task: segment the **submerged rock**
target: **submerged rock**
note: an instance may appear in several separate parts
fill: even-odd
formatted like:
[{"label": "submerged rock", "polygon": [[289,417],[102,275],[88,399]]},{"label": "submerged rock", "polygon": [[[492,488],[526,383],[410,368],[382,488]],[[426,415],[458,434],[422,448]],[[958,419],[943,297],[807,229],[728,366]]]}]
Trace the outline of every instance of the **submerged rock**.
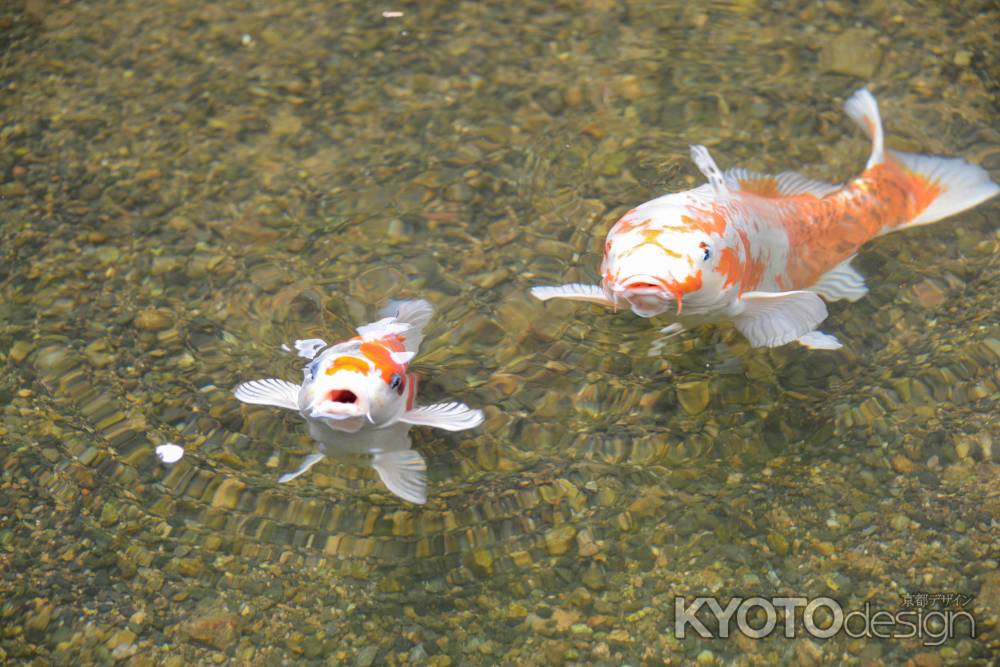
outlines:
[{"label": "submerged rock", "polygon": [[875,37],[866,30],[857,28],[847,30],[831,39],[822,50],[820,54],[820,66],[827,71],[856,77],[862,79],[870,79],[878,69],[882,56],[882,50],[878,45]]}]

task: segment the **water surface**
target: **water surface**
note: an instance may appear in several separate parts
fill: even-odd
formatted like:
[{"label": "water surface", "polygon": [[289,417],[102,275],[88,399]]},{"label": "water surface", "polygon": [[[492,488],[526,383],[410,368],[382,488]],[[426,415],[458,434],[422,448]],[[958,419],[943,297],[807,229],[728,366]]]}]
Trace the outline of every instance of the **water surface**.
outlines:
[{"label": "water surface", "polygon": [[[825,328],[846,343],[844,351],[753,350],[730,328],[718,326],[664,340],[654,322],[581,304],[539,303],[527,296],[531,285],[594,280],[608,225],[637,203],[702,182],[686,154],[691,142],[709,145],[719,164],[773,172],[792,168],[836,183],[861,170],[869,147],[839,107],[862,84],[877,94],[891,147],[969,158],[1000,178],[996,5],[873,2],[529,3],[115,2],[67,4],[30,0],[1,9],[3,105],[0,120],[0,325],[2,618],[0,652],[21,664],[639,664],[985,664],[998,646],[998,431],[997,204],[873,242],[855,260],[872,291],[856,304],[833,303]],[[430,466],[429,503],[420,508],[391,497],[368,468],[327,460],[290,485],[275,481],[313,450],[297,417],[235,402],[234,384],[260,376],[298,378],[301,361],[279,349],[296,338],[343,339],[390,298],[429,298],[437,311],[417,363],[424,402],[453,398],[487,410],[487,423],[472,433],[412,430]],[[967,594],[981,634],[930,647],[910,639],[677,639],[673,629],[675,596],[829,595],[845,606],[894,610],[915,592]],[[188,455],[170,468],[152,450],[166,441],[184,445]]]}]

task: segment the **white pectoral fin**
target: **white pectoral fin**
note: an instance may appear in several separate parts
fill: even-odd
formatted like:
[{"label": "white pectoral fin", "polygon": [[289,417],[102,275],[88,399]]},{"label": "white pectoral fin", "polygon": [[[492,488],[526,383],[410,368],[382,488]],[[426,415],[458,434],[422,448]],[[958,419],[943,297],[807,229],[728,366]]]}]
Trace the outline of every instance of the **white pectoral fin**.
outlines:
[{"label": "white pectoral fin", "polygon": [[286,483],[305,473],[325,457],[323,453],[313,453],[305,458],[299,468],[293,472],[284,474],[279,477],[279,483]]},{"label": "white pectoral fin", "polygon": [[594,303],[608,307],[614,307],[614,303],[607,298],[600,286],[574,283],[557,286],[539,286],[531,288],[531,295],[542,301],[556,298]]},{"label": "white pectoral fin", "polygon": [[236,387],[234,394],[237,399],[245,403],[271,406],[293,410],[298,410],[298,397],[300,386],[291,382],[278,379],[262,379],[242,383]]},{"label": "white pectoral fin", "polygon": [[424,504],[427,500],[426,489],[427,485],[426,476],[426,464],[422,455],[414,450],[409,449],[398,451],[377,453],[373,455],[372,465],[387,488],[395,495],[405,500],[418,504]]},{"label": "white pectoral fin", "polygon": [[837,350],[843,347],[842,343],[833,335],[824,333],[816,330],[799,337],[796,341],[800,344],[810,349],[823,350]]},{"label": "white pectoral fin", "polygon": [[809,291],[791,291],[778,293],[762,292],[748,292],[742,296],[741,301],[743,308],[741,313],[734,318],[734,325],[750,342],[753,347],[776,347],[793,341],[813,331],[827,317],[827,307],[817,293]]},{"label": "white pectoral fin", "polygon": [[400,417],[399,421],[414,425],[430,426],[450,431],[460,431],[476,427],[483,422],[484,416],[481,410],[471,408],[462,403],[454,402],[449,402],[414,408],[406,412]]},{"label": "white pectoral fin", "polygon": [[853,255],[821,276],[817,282],[808,289],[819,294],[827,300],[832,301],[843,299],[853,302],[858,300],[867,294],[868,290],[866,286],[864,277],[849,264],[856,257]]}]

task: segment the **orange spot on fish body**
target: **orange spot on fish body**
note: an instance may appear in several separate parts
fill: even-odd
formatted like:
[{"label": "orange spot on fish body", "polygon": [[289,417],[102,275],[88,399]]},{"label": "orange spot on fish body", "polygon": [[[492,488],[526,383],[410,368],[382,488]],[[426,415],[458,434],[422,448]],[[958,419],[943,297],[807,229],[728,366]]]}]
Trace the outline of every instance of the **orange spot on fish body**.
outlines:
[{"label": "orange spot on fish body", "polygon": [[723,288],[729,287],[739,281],[742,273],[742,264],[739,259],[739,252],[732,248],[726,246],[720,254],[717,271],[725,277]]},{"label": "orange spot on fish body", "polygon": [[741,193],[749,193],[764,197],[773,198],[781,197],[776,177],[763,175],[758,177],[738,180]]},{"label": "orange spot on fish body", "polygon": [[913,219],[941,193],[941,187],[891,159],[873,166],[841,190],[821,199],[808,200],[789,198],[783,225],[788,233],[790,252],[785,279],[788,289],[799,289],[812,286],[825,273],[855,253],[865,243],[877,235],[900,226]]},{"label": "orange spot on fish body", "polygon": [[695,214],[694,216],[682,215],[681,220],[689,230],[694,230],[701,231],[707,234],[724,235],[728,225],[725,214],[719,207],[714,206],[709,209],[697,207],[691,207],[690,210]]},{"label": "orange spot on fish body", "polygon": [[335,359],[331,365],[324,371],[328,375],[333,375],[340,371],[348,371],[357,372],[362,374],[366,374],[370,372],[371,366],[365,361],[356,357],[348,356],[342,356]]},{"label": "orange spot on fish body", "polygon": [[763,261],[753,259],[752,250],[748,234],[743,230],[738,230],[738,234],[743,245],[744,251],[744,259],[741,276],[739,293],[742,294],[747,291],[752,291],[759,285],[763,277],[766,267]]}]

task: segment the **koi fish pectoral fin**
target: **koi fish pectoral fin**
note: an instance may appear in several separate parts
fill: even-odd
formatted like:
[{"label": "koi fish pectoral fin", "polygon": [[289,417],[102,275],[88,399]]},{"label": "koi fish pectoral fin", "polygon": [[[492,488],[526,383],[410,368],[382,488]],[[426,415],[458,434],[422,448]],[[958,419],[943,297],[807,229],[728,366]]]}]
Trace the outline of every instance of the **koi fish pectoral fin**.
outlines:
[{"label": "koi fish pectoral fin", "polygon": [[277,379],[262,379],[242,383],[236,387],[234,394],[237,399],[245,403],[272,406],[292,410],[298,410],[298,397],[300,386],[288,381]]},{"label": "koi fish pectoral fin", "polygon": [[395,495],[405,500],[418,504],[425,504],[427,500],[426,462],[420,453],[411,449],[377,453],[373,455],[372,465],[387,488]]},{"label": "koi fish pectoral fin", "polygon": [[778,293],[762,292],[748,292],[741,297],[742,312],[734,318],[734,325],[750,342],[753,347],[776,347],[793,341],[815,330],[816,326],[827,317],[827,307],[818,294],[808,291],[791,291]]},{"label": "koi fish pectoral fin", "polygon": [[305,473],[326,456],[322,453],[313,453],[306,457],[298,469],[290,473],[283,474],[278,478],[279,483],[286,483]]},{"label": "koi fish pectoral fin", "polygon": [[585,301],[612,308],[616,305],[607,298],[600,286],[574,283],[557,286],[539,286],[531,288],[531,295],[542,301],[556,298],[579,301]]},{"label": "koi fish pectoral fin", "polygon": [[407,424],[428,426],[451,431],[460,431],[476,427],[483,422],[484,416],[481,410],[471,408],[462,403],[456,402],[451,402],[419,407],[407,411],[398,420]]},{"label": "koi fish pectoral fin", "polygon": [[821,276],[817,282],[807,289],[820,295],[828,301],[833,301],[844,299],[853,302],[858,300],[867,294],[868,290],[866,286],[864,277],[850,265],[855,256],[855,254]]},{"label": "koi fish pectoral fin", "polygon": [[835,336],[815,330],[799,337],[796,342],[810,349],[825,350],[837,350],[842,348],[843,346]]}]

